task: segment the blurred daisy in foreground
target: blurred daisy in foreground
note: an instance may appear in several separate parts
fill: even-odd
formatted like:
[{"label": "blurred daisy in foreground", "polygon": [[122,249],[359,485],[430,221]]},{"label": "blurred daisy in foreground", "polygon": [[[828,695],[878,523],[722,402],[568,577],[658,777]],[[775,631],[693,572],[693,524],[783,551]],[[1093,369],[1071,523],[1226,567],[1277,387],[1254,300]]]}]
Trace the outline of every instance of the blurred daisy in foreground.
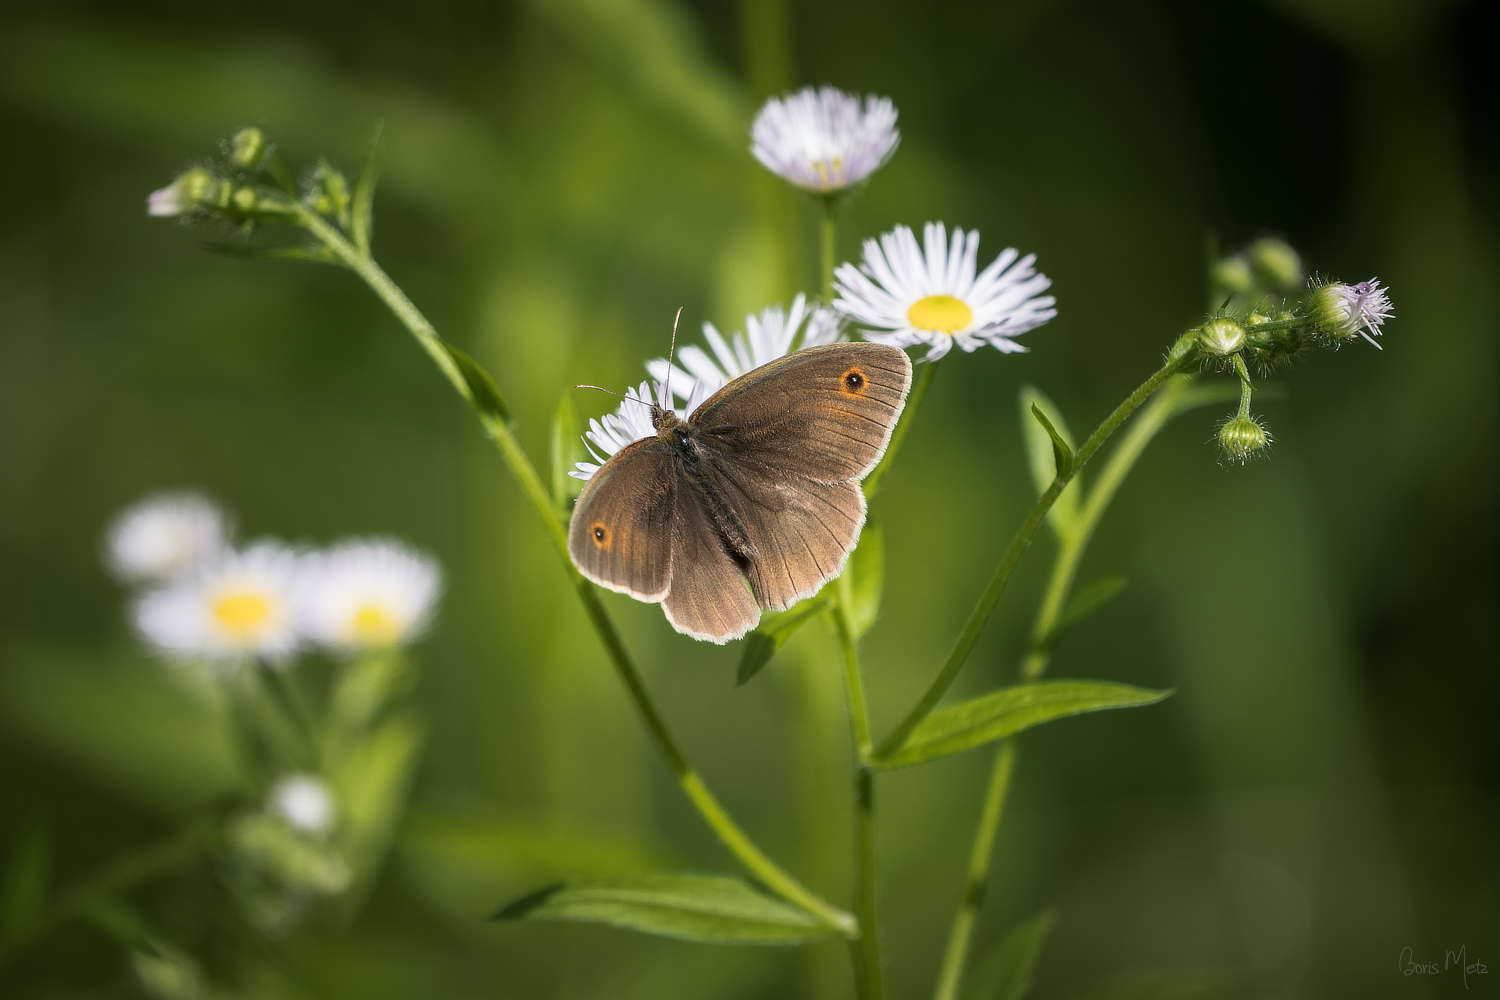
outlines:
[{"label": "blurred daisy in foreground", "polygon": [[146,594],[136,605],[135,622],[142,635],[162,653],[227,660],[250,656],[274,659],[293,652],[300,645],[294,603],[298,580],[298,554],[278,542],[262,541],[243,551],[226,553],[163,589]]},{"label": "blurred daisy in foreground", "polygon": [[[746,314],[744,333],[736,331],[727,342],[712,323],[704,323],[703,332],[713,356],[696,345],[686,345],[677,354],[678,365],[671,366],[672,393],[689,403],[688,412],[696,408],[690,397],[702,386],[705,397],[736,377],[789,353],[801,333],[799,348],[831,343],[841,339],[840,318],[833,310],[824,308],[808,309],[805,294],[798,294],[789,311],[777,305],[766,308],[758,315]],[[658,358],[647,363],[648,372],[658,381],[667,381],[668,359]]]},{"label": "blurred daisy in foreground", "polygon": [[308,558],[304,566],[301,592],[304,628],[310,638],[328,647],[346,652],[397,645],[415,640],[430,623],[441,588],[441,573],[436,561],[393,540],[356,540],[342,543]]},{"label": "blurred daisy in foreground", "polygon": [[1309,296],[1309,317],[1319,331],[1331,337],[1335,343],[1360,335],[1379,350],[1381,346],[1374,338],[1382,333],[1382,325],[1393,313],[1387,289],[1382,287],[1376,278],[1350,286],[1340,282],[1318,285]]},{"label": "blurred daisy in foreground", "polygon": [[899,144],[900,134],[896,128],[897,112],[889,98],[867,96],[862,111],[858,97],[825,85],[815,91],[811,86],[782,98],[770,98],[758,113],[752,127],[752,154],[766,167],[798,187],[819,194],[834,194],[858,183],[888,161]]},{"label": "blurred daisy in foreground", "polygon": [[334,797],[326,784],[314,775],[292,774],[281,777],[272,787],[268,799],[268,811],[280,817],[293,829],[301,833],[321,836],[329,832],[335,824],[337,813]]},{"label": "blurred daisy in foreground", "polygon": [[[664,409],[673,409],[666,386],[659,382],[642,383],[637,388],[627,389],[624,399],[614,412],[589,421],[590,429],[584,433],[585,447],[596,461],[579,461],[568,474],[571,478],[588,481],[608,458],[633,441],[656,436],[657,432],[652,422],[652,399]],[[684,420],[711,393],[706,383],[691,381],[687,396],[687,406],[673,411]]]},{"label": "blurred daisy in foreground", "polygon": [[862,332],[866,340],[901,347],[924,343],[931,346],[925,360],[941,359],[955,343],[968,353],[988,344],[1005,353],[1028,350],[1011,339],[1055,317],[1055,298],[1039,295],[1050,286],[1050,279],[1035,270],[1035,255],[1020,256],[1015,248],[1007,248],[982,272],[976,275],[979,232],[955,229],[949,246],[943,223],[928,223],[924,228],[925,253],[908,227],[900,226],[876,240],[866,240],[861,268],[845,262],[836,270],[836,308],[872,329]]},{"label": "blurred daisy in foreground", "polygon": [[107,531],[106,560],[112,572],[123,581],[134,583],[161,583],[188,572],[217,556],[227,543],[226,517],[218,506],[202,495],[190,492],[151,495],[121,512]]}]

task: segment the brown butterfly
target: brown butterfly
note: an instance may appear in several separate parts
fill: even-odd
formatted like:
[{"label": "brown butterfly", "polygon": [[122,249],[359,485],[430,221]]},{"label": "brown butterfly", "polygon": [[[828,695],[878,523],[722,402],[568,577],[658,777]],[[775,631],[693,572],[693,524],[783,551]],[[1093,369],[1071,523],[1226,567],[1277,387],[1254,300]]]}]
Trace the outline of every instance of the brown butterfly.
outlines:
[{"label": "brown butterfly", "polygon": [[695,638],[721,644],[741,636],[757,624],[761,609],[782,610],[813,594],[841,572],[858,539],[867,512],[860,483],[882,456],[910,389],[912,366],[903,350],[873,343],[841,343],[804,348],[733,379],[684,419],[653,402],[650,411],[657,436],[638,440],[618,451],[589,479],[575,506],[569,532],[569,552],[581,572],[595,583],[645,602],[660,602],[672,627]]}]

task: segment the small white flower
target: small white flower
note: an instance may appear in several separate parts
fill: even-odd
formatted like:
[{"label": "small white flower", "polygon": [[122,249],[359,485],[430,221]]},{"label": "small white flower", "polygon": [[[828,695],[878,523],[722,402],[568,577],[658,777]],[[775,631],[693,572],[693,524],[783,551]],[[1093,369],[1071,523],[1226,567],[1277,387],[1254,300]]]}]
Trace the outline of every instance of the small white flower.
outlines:
[{"label": "small white flower", "polygon": [[307,635],[323,645],[346,652],[405,643],[417,638],[430,622],[441,587],[441,572],[436,561],[393,540],[352,540],[336,545],[325,552],[308,557],[304,564],[301,590],[303,625]]},{"label": "small white flower", "polygon": [[[651,400],[665,409],[671,409],[671,401],[663,384],[642,382],[637,388],[627,389],[624,399],[615,412],[589,421],[590,429],[584,433],[585,447],[596,461],[578,461],[568,475],[587,482],[607,459],[632,442],[655,436],[657,432],[652,422]],[[693,384],[689,391],[689,407],[696,408],[710,392],[704,384]],[[684,408],[674,412],[685,419],[692,409]]]},{"label": "small white flower", "polygon": [[752,154],[766,167],[798,187],[821,194],[831,194],[855,185],[888,161],[899,144],[900,134],[896,128],[897,112],[890,99],[868,95],[862,112],[859,97],[825,86],[815,91],[811,86],[782,98],[770,98],[758,113],[752,128]]},{"label": "small white flower", "polygon": [[148,198],[148,215],[154,217],[174,217],[184,215],[198,208],[200,204],[218,185],[209,170],[200,167],[188,170],[166,186],[151,192]]},{"label": "small white flower", "polygon": [[[694,345],[685,345],[676,357],[680,364],[671,366],[672,394],[689,403],[688,412],[697,407],[690,397],[701,389],[704,398],[738,376],[788,354],[800,332],[803,337],[797,348],[833,343],[842,338],[840,318],[834,310],[823,308],[808,309],[805,294],[798,294],[788,312],[779,305],[767,307],[758,315],[746,314],[744,333],[736,331],[727,341],[711,323],[703,323],[703,333],[713,355]],[[668,359],[658,358],[647,362],[648,371],[656,381],[666,381],[668,373]]]},{"label": "small white flower", "polygon": [[299,573],[297,553],[275,541],[260,541],[243,551],[226,553],[166,587],[147,594],[136,603],[135,622],[143,636],[163,653],[229,661],[248,656],[280,658],[294,651],[300,643],[294,599]]},{"label": "small white flower", "polygon": [[924,229],[925,254],[909,228],[901,226],[875,240],[866,240],[861,268],[845,263],[836,270],[836,308],[873,329],[862,332],[867,340],[902,347],[924,342],[931,346],[925,360],[941,359],[955,343],[969,353],[988,343],[1004,353],[1026,351],[1012,339],[1056,316],[1054,297],[1039,295],[1050,286],[1050,278],[1034,270],[1035,255],[1020,256],[1014,248],[1007,248],[976,278],[979,232],[955,229],[949,247],[943,223],[928,223]]},{"label": "small white flower", "polygon": [[291,827],[299,832],[320,836],[331,830],[337,818],[337,810],[334,797],[325,782],[315,776],[303,774],[292,774],[281,777],[273,786],[268,797],[268,811],[282,818]]},{"label": "small white flower", "polygon": [[164,582],[190,571],[219,554],[226,544],[226,517],[218,506],[199,493],[158,493],[132,505],[118,515],[107,532],[106,562],[117,577],[127,582]]},{"label": "small white flower", "polygon": [[1379,350],[1381,346],[1374,338],[1382,333],[1382,325],[1393,313],[1387,289],[1382,287],[1377,279],[1370,279],[1351,286],[1340,282],[1325,284],[1315,289],[1311,297],[1311,318],[1318,327],[1337,340],[1347,340],[1359,334]]}]

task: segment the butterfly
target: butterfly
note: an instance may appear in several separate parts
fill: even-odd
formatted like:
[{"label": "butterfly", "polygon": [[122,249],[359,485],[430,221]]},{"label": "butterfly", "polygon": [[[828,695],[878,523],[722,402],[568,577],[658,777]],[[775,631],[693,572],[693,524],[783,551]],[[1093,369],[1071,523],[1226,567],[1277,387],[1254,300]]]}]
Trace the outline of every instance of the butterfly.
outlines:
[{"label": "butterfly", "polygon": [[632,442],[616,453],[588,480],[575,505],[569,529],[569,550],[576,567],[591,581],[644,602],[660,604],[676,631],[719,644],[741,637],[758,623],[762,609],[783,610],[812,595],[841,572],[857,541],[866,516],[866,501],[859,484],[883,455],[910,388],[912,364],[903,350],[873,343],[838,343],[804,348],[737,377],[717,391],[685,419],[654,402],[649,404],[656,435]]}]

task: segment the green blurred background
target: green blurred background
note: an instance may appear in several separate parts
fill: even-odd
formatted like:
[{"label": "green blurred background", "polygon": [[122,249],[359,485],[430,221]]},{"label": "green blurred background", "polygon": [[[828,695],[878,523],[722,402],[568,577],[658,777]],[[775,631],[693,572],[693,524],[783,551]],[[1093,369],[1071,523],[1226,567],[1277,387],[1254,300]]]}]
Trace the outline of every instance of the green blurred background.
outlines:
[{"label": "green blurred background", "polygon": [[[1468,984],[1480,996],[1500,985],[1500,745],[1496,739],[1496,243],[1500,158],[1495,7],[1411,0],[876,2],[557,0],[257,4],[11,0],[0,18],[0,858],[40,823],[50,834],[56,885],[170,830],[234,784],[220,729],[192,711],[142,653],[99,558],[103,526],[119,507],[161,487],[201,486],[238,512],[242,533],[320,542],[348,533],[396,533],[440,555],[450,584],[416,695],[429,735],[409,813],[371,901],[353,924],[315,918],[266,957],[305,997],[846,997],[852,988],[840,945],[793,951],[696,946],[584,926],[485,924],[495,905],[565,874],[668,868],[733,870],[650,750],[527,505],[463,407],[392,317],[349,273],[303,264],[235,261],[201,251],[205,234],[144,216],[144,196],[243,124],[263,126],[292,165],[322,154],[354,170],[376,117],[387,122],[375,254],[439,328],[493,371],[538,462],[560,392],[578,380],[623,387],[663,350],[672,313],[738,330],[745,312],[814,287],[814,214],[747,156],[747,121],[763,95],[808,82],[891,95],[901,112],[901,151],[845,213],[840,256],[897,222],[978,226],[984,261],[1009,244],[1038,252],[1061,316],[1027,337],[1028,356],[984,352],[947,361],[877,505],[889,549],[885,612],[864,643],[877,731],[891,725],[930,676],[1030,501],[1014,398],[1025,381],[1049,392],[1077,429],[1093,426],[1205,309],[1204,247],[1281,234],[1319,271],[1388,282],[1397,309],[1380,353],[1362,343],[1293,368],[1282,400],[1260,405],[1277,439],[1272,461],[1222,469],[1208,443],[1217,412],[1189,413],[1157,440],[1107,518],[1081,579],[1122,572],[1132,586],[1063,645],[1052,673],[1179,688],[1164,705],[1061,722],[1028,735],[976,947],[1050,903],[1061,915],[1039,969],[1036,997],[1249,995],[1287,997],[1458,996],[1460,976],[1402,977],[1400,950],[1431,962],[1463,944],[1493,972]],[[733,689],[736,654],[674,635],[655,608],[608,596],[651,684],[709,781],[770,851],[819,890],[847,902],[847,738],[830,638],[809,627],[748,687]],[[929,993],[991,756],[983,750],[880,779],[880,896],[892,996]],[[92,926],[76,925],[0,973],[5,997],[140,996],[122,949]],[[1012,679],[1051,545],[1042,541],[1024,565],[958,686],[971,695]],[[131,897],[185,947],[211,953],[218,900],[167,880]],[[585,416],[608,409],[604,396],[578,394]]]}]

